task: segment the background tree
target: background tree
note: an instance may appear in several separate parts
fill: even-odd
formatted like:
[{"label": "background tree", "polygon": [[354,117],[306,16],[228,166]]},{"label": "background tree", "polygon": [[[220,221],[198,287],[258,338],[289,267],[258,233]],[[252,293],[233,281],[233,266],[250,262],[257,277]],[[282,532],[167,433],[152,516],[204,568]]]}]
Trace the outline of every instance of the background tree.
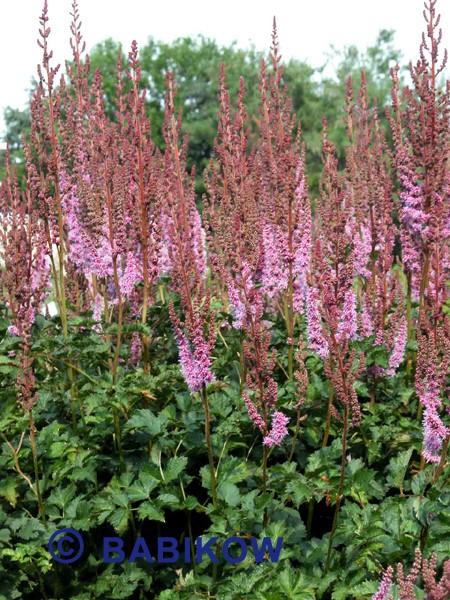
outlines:
[{"label": "background tree", "polygon": [[[222,47],[214,40],[198,36],[180,38],[168,43],[149,38],[147,44],[140,49],[142,76],[141,86],[147,90],[147,109],[152,125],[152,136],[159,149],[165,148],[162,132],[166,73],[172,70],[177,89],[176,110],[183,109],[183,133],[189,136],[189,169],[195,166],[197,177],[196,192],[203,193],[202,173],[211,155],[217,124],[219,70],[222,63],[226,64],[226,79],[231,98],[237,96],[240,76],[245,77],[246,99],[252,125],[257,123],[259,96],[258,86],[260,66],[263,54],[254,48],[240,49],[234,44]],[[394,31],[382,30],[373,46],[361,52],[355,45],[340,49],[332,48],[325,64],[317,69],[298,59],[287,60],[284,70],[284,81],[288,86],[294,109],[301,124],[307,149],[306,164],[313,194],[317,192],[321,160],[321,117],[327,117],[329,136],[336,146],[338,156],[341,161],[346,138],[343,108],[340,101],[345,91],[345,79],[351,74],[355,87],[359,86],[361,68],[366,71],[369,98],[376,97],[382,123],[384,119],[384,106],[389,94],[389,65],[399,61],[400,53],[393,47]],[[90,54],[92,78],[97,69],[101,72],[104,85],[106,110],[111,118],[115,114],[114,98],[117,79],[117,56],[122,52],[122,62],[126,63],[127,53],[120,43],[110,38],[94,46]],[[5,112],[6,140],[10,148],[12,160],[19,164],[22,159],[21,138],[29,130],[29,112],[8,107]]]}]

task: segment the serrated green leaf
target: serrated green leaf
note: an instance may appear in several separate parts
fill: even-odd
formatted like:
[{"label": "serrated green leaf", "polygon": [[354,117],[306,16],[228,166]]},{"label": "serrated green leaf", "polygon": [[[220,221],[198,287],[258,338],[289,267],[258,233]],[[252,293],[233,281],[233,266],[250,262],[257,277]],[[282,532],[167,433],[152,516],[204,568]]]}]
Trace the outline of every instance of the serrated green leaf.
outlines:
[{"label": "serrated green leaf", "polygon": [[413,452],[413,448],[409,448],[391,459],[388,466],[388,474],[387,481],[390,486],[398,488],[403,495],[403,484],[408,466]]},{"label": "serrated green leaf", "polygon": [[165,521],[164,513],[162,511],[155,507],[155,505],[150,502],[144,502],[139,506],[138,510],[138,514],[141,519],[147,519],[155,521],[159,521],[164,523]]},{"label": "serrated green leaf", "polygon": [[227,504],[234,507],[238,505],[240,500],[239,488],[235,484],[228,481],[223,481],[218,484],[217,493],[218,497],[222,500]]},{"label": "serrated green leaf", "polygon": [[165,482],[169,482],[177,478],[180,474],[185,468],[187,464],[187,457],[172,457],[169,461],[164,471]]},{"label": "serrated green leaf", "polygon": [[11,505],[11,506],[15,507],[17,503],[17,480],[12,477],[7,477],[0,482],[0,496],[6,499]]}]

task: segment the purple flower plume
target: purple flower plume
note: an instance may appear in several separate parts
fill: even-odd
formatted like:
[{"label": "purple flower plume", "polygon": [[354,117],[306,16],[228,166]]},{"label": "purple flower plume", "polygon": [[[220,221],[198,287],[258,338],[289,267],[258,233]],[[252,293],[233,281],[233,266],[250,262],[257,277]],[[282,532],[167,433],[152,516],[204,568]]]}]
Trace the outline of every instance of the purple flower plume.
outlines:
[{"label": "purple flower plume", "polygon": [[440,454],[444,440],[450,433],[449,428],[445,426],[439,415],[438,410],[441,404],[438,392],[431,390],[421,396],[420,400],[425,409],[423,416],[423,446],[422,453],[426,461],[432,463],[440,463]]},{"label": "purple flower plume", "polygon": [[337,330],[336,336],[338,341],[342,342],[346,340],[351,340],[356,337],[357,327],[356,298],[355,293],[353,289],[348,289],[345,295],[344,302]]},{"label": "purple flower plume", "polygon": [[407,321],[405,317],[403,317],[400,322],[399,327],[397,333],[395,337],[394,346],[389,359],[389,367],[385,374],[392,377],[395,373],[397,369],[400,365],[403,359],[405,351],[407,339]]},{"label": "purple flower plume", "polygon": [[180,366],[187,385],[192,392],[197,392],[201,390],[202,386],[214,381],[214,376],[211,370],[211,366],[210,349],[208,344],[204,339],[199,327],[197,327],[191,341],[187,337],[178,326],[175,326],[175,334],[178,346]]},{"label": "purple flower plume", "polygon": [[264,421],[248,394],[244,391],[243,397],[249,416],[251,420],[258,429],[262,432],[264,431]]},{"label": "purple flower plume", "polygon": [[128,252],[126,256],[126,261],[123,269],[119,277],[119,283],[121,292],[126,298],[130,297],[136,284],[137,283],[142,280],[142,275],[139,263],[136,256],[133,252]]},{"label": "purple flower plume", "polygon": [[353,261],[355,273],[366,278],[370,276],[370,272],[367,267],[372,249],[370,229],[362,224],[360,233],[357,230],[353,232]]},{"label": "purple flower plume", "polygon": [[373,335],[373,323],[372,319],[367,303],[363,302],[362,309],[360,316],[360,332],[362,337],[367,337]]},{"label": "purple flower plume", "polygon": [[378,589],[376,593],[372,596],[372,600],[386,600],[391,588],[393,576],[393,569],[390,565],[384,573]]},{"label": "purple flower plume", "polygon": [[263,444],[270,447],[275,446],[279,446],[288,433],[287,425],[290,419],[286,416],[280,411],[275,411],[272,416],[271,428],[268,434],[263,438]]},{"label": "purple flower plume", "polygon": [[308,286],[306,294],[306,304],[307,330],[309,347],[323,359],[327,357],[329,353],[328,341],[323,337],[321,319],[318,303],[319,298],[317,289]]},{"label": "purple flower plume", "polygon": [[273,298],[287,287],[288,279],[287,270],[283,258],[283,240],[281,240],[281,233],[271,223],[267,222],[263,225],[262,239],[264,254],[264,259],[261,278],[263,290],[269,298]]},{"label": "purple flower plume", "polygon": [[307,286],[306,279],[310,269],[312,245],[312,231],[311,210],[309,200],[306,191],[306,183],[303,171],[303,164],[301,164],[298,171],[299,181],[295,191],[297,203],[296,216],[296,224],[293,237],[293,254],[294,294],[294,309],[298,312],[303,312]]}]

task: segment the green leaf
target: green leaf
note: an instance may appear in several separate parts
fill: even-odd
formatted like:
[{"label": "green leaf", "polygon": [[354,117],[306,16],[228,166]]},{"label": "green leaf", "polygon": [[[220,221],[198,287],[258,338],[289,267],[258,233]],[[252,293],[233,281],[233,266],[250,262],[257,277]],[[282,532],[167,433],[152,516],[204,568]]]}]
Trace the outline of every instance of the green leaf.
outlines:
[{"label": "green leaf", "polygon": [[141,519],[147,519],[155,521],[159,521],[164,523],[165,521],[164,513],[157,508],[150,502],[144,502],[139,506],[138,510],[138,514]]},{"label": "green leaf", "polygon": [[169,461],[164,472],[165,481],[169,482],[177,478],[180,474],[185,468],[188,462],[186,457],[172,457]]},{"label": "green leaf", "polygon": [[408,466],[413,452],[413,447],[401,452],[389,462],[388,469],[387,483],[392,487],[398,488],[403,495],[403,484]]},{"label": "green leaf", "polygon": [[0,483],[0,496],[4,498],[15,508],[17,501],[17,480],[13,477],[7,477],[2,481]]},{"label": "green leaf", "polygon": [[383,346],[374,346],[369,353],[367,363],[368,365],[373,364],[380,366],[387,369],[389,367],[388,350]]},{"label": "green leaf", "polygon": [[294,503],[298,506],[303,503],[310,500],[313,496],[313,492],[310,487],[307,483],[307,479],[302,475],[297,475],[294,480],[289,481],[286,487],[286,491],[291,497]]},{"label": "green leaf", "polygon": [[185,509],[192,510],[200,506],[200,504],[198,500],[193,496],[189,495],[184,502]]},{"label": "green leaf", "polygon": [[223,481],[218,484],[217,493],[218,497],[222,500],[227,504],[234,507],[238,505],[240,500],[239,488],[235,484],[228,481]]},{"label": "green leaf", "polygon": [[4,529],[0,529],[0,543],[2,543],[6,544],[10,541],[11,535],[9,530],[2,528]]},{"label": "green leaf", "polygon": [[3,355],[0,355],[0,373],[5,374],[14,373],[17,371],[17,367],[13,364],[13,362],[10,358]]},{"label": "green leaf", "polygon": [[178,497],[173,494],[160,494],[158,497],[158,502],[165,506],[167,506],[171,508],[178,507],[180,503]]},{"label": "green leaf", "polygon": [[162,432],[168,420],[166,415],[160,413],[157,417],[150,409],[139,409],[127,422],[125,426],[125,430],[140,430],[144,431],[152,436],[157,436]]},{"label": "green leaf", "polygon": [[121,534],[125,532],[127,528],[129,515],[129,510],[126,508],[115,508],[113,512],[109,514],[108,522],[116,529],[119,534]]},{"label": "green leaf", "polygon": [[428,475],[426,471],[421,471],[412,478],[411,483],[411,489],[414,495],[418,496],[422,496],[424,494],[426,486],[428,482]]},{"label": "green leaf", "polygon": [[316,600],[315,588],[311,584],[311,582],[307,582],[303,573],[292,569],[284,569],[277,579],[280,590],[283,592],[283,598],[290,600]]}]

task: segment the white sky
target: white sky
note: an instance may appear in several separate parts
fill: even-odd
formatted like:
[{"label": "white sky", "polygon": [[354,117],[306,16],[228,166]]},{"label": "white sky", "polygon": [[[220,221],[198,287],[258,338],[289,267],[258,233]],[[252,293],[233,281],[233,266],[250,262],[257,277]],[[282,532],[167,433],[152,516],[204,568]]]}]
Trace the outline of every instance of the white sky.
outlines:
[{"label": "white sky", "polygon": [[[108,37],[121,41],[127,50],[133,38],[143,45],[149,36],[166,41],[183,36],[201,34],[214,38],[221,44],[228,44],[236,40],[239,46],[247,47],[252,41],[258,50],[269,48],[272,17],[276,14],[282,55],[287,58],[294,57],[307,61],[314,66],[322,64],[331,44],[338,47],[354,44],[363,49],[374,42],[380,29],[396,29],[395,46],[401,50],[405,61],[415,59],[423,25],[422,14],[423,0],[172,0],[78,0],[88,49]],[[36,43],[39,16],[43,0],[0,0],[0,69],[2,85],[0,95],[0,131],[3,130],[3,110],[8,105],[23,109],[27,100],[27,90],[40,58],[40,50]],[[71,56],[69,42],[69,13],[71,0],[49,0],[50,25],[52,29],[50,43],[58,63]],[[438,10],[442,15],[441,24],[444,30],[443,44],[450,48],[450,0],[438,0]]]}]

